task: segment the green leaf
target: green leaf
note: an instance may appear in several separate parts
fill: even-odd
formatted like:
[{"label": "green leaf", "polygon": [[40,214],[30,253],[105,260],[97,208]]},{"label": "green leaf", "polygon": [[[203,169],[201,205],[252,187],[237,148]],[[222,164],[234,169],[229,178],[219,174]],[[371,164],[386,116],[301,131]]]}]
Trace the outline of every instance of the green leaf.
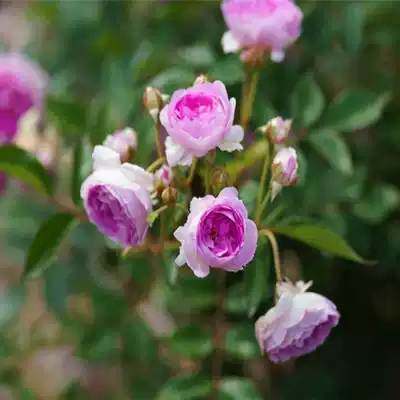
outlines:
[{"label": "green leaf", "polygon": [[250,215],[254,213],[255,211],[256,205],[256,201],[259,187],[259,183],[255,181],[251,180],[249,180],[249,181],[243,184],[239,190],[239,196],[240,198],[244,203]]},{"label": "green leaf", "polygon": [[7,326],[12,320],[18,316],[21,307],[24,303],[26,298],[26,288],[22,284],[19,283],[10,285],[6,288],[4,293],[0,296],[0,331],[7,327]]},{"label": "green leaf", "polygon": [[334,255],[360,263],[365,262],[341,237],[327,228],[315,225],[305,224],[300,225],[286,226],[279,226],[274,229],[275,232],[282,234],[321,250],[326,251]]},{"label": "green leaf", "polygon": [[178,329],[168,341],[168,343],[172,352],[178,353],[188,357],[201,358],[208,356],[212,350],[212,343],[210,335],[206,332],[202,331],[200,327],[192,325],[189,325],[182,328]]},{"label": "green leaf", "polygon": [[295,87],[290,97],[291,115],[300,126],[305,128],[311,126],[320,116],[325,106],[325,100],[322,91],[316,82],[312,74],[307,74],[302,77]]},{"label": "green leaf", "polygon": [[193,66],[195,68],[207,68],[214,64],[215,58],[213,53],[208,43],[202,45],[197,45],[180,49],[178,52],[179,55],[182,60],[189,65]]},{"label": "green leaf", "polygon": [[90,174],[92,167],[91,151],[91,147],[87,139],[88,138],[84,138],[75,145],[73,156],[73,164],[71,182],[71,196],[74,203],[79,206],[81,204],[81,200],[80,191],[82,183],[86,177]]},{"label": "green leaf", "polygon": [[211,382],[209,378],[196,374],[189,374],[185,375],[177,376],[168,380],[156,397],[156,400],[175,400],[180,399],[185,400],[204,399],[208,398],[211,388]]},{"label": "green leaf", "polygon": [[387,215],[398,207],[400,202],[400,191],[392,185],[383,184],[371,187],[358,203],[354,204],[353,209],[353,213],[362,219],[372,224],[377,224],[383,221],[387,216]]},{"label": "green leaf", "polygon": [[378,95],[369,92],[353,89],[344,91],[328,108],[321,122],[321,126],[330,128],[345,132],[364,128],[369,126],[376,122],[381,117],[384,108],[391,98],[389,92]]},{"label": "green leaf", "polygon": [[177,67],[172,67],[172,68],[165,70],[161,72],[153,78],[149,84],[149,86],[152,86],[166,93],[171,93],[176,90],[183,87],[187,87],[193,84],[196,77],[196,74],[192,71],[183,68]]},{"label": "green leaf", "polygon": [[231,85],[242,82],[244,79],[244,74],[243,65],[240,60],[238,56],[234,55],[232,56],[224,57],[222,60],[214,64],[214,66],[209,70],[209,74],[210,80],[219,80],[223,81],[227,85]]},{"label": "green leaf", "polygon": [[11,145],[2,145],[0,148],[0,170],[1,170],[19,179],[28,185],[45,194],[51,194],[53,190],[53,184],[52,179],[40,162],[36,158],[33,154],[15,146]]},{"label": "green leaf", "polygon": [[34,239],[29,250],[25,264],[24,277],[36,277],[42,273],[56,258],[56,252],[61,243],[62,240],[75,225],[76,221],[73,215],[66,213],[59,213],[51,217],[41,226]]},{"label": "green leaf", "polygon": [[226,333],[225,338],[225,350],[230,354],[240,360],[244,360],[255,359],[260,358],[260,350],[256,341],[254,328],[254,324],[243,324],[239,326],[231,329]]},{"label": "green leaf", "polygon": [[260,400],[262,399],[261,395],[257,391],[253,383],[249,379],[245,379],[233,377],[227,377],[222,380],[220,389],[222,396],[221,400]]},{"label": "green leaf", "polygon": [[269,246],[265,246],[266,238],[264,237],[259,237],[259,243],[258,243],[256,255],[252,263],[244,269],[244,280],[248,295],[248,313],[251,318],[256,312],[259,305],[265,296],[269,294],[268,279],[268,270],[271,259]]},{"label": "green leaf", "polygon": [[337,132],[326,129],[311,132],[307,139],[321,156],[327,160],[327,161],[332,167],[337,169],[345,175],[350,175],[353,171],[351,155],[346,143]]}]

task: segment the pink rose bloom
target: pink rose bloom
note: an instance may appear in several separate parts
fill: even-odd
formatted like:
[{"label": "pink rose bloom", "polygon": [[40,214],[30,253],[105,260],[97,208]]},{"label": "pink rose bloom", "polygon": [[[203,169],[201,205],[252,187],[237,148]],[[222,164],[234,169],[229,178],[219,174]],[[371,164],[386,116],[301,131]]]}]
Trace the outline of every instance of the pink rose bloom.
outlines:
[{"label": "pink rose bloom", "polygon": [[229,100],[225,86],[221,81],[211,82],[197,84],[190,88],[174,92],[170,103],[164,107],[160,114],[160,120],[169,135],[165,141],[167,161],[170,166],[181,165],[190,165],[194,157],[203,157],[210,151],[218,148],[230,152],[237,150],[242,150],[243,130],[239,125],[233,125],[236,101],[233,97]]},{"label": "pink rose bloom", "polygon": [[255,48],[270,52],[272,60],[278,62],[282,61],[284,57],[284,50],[289,46],[300,36],[301,30],[301,23],[303,15],[300,9],[291,0],[224,0],[222,4],[222,13],[229,30],[224,35],[222,39],[222,44],[223,48],[226,53]]},{"label": "pink rose bloom", "polygon": [[120,156],[121,162],[127,162],[130,158],[133,151],[136,150],[137,144],[136,132],[130,128],[126,128],[115,132],[111,135],[108,135],[103,143],[103,145],[117,152]]},{"label": "pink rose bloom", "polygon": [[324,342],[333,327],[337,325],[340,317],[335,305],[331,301],[319,294],[305,291],[313,284],[300,281],[294,285],[288,282],[278,283],[278,291],[279,299],[276,305],[255,323],[256,337],[262,353],[267,353],[271,361],[278,363],[307,354],[313,351]]},{"label": "pink rose bloom", "polygon": [[112,240],[125,247],[139,245],[144,241],[149,225],[147,218],[152,209],[152,202],[150,194],[153,187],[153,176],[138,166],[126,163],[121,165],[120,158],[118,153],[104,146],[96,146],[93,153],[94,171],[84,182],[81,188],[81,194],[87,214],[91,222],[95,224],[99,230]]},{"label": "pink rose bloom", "polygon": [[38,66],[21,55],[16,53],[2,53],[0,56],[0,143],[8,143],[12,141],[17,133],[18,123],[23,114],[33,107],[42,108],[47,82],[47,76]]},{"label": "pink rose bloom", "polygon": [[257,244],[258,232],[255,223],[248,218],[247,210],[243,203],[238,197],[236,188],[230,187],[222,190],[217,198],[208,195],[203,198],[193,198],[190,205],[190,213],[184,226],[177,229],[173,235],[181,242],[180,253],[175,262],[179,267],[187,263],[197,277],[203,278],[209,274],[211,267],[233,272],[239,271],[253,259]]},{"label": "pink rose bloom", "polygon": [[173,173],[171,168],[167,165],[164,165],[156,171],[154,175],[154,176],[156,183],[161,183],[162,186],[167,187],[171,182],[173,178]]}]

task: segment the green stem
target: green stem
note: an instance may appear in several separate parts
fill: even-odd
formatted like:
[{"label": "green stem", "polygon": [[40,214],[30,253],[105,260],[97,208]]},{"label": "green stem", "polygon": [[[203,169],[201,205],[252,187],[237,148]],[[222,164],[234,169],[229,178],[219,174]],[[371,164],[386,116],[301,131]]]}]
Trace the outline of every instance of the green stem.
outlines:
[{"label": "green stem", "polygon": [[157,168],[162,166],[163,165],[165,161],[165,157],[160,157],[149,166],[146,170],[148,172],[154,172]]},{"label": "green stem", "polygon": [[259,208],[259,210],[256,216],[256,222],[258,225],[261,221],[261,220],[263,213],[271,198],[272,192],[272,188],[270,187],[261,204]]},{"label": "green stem", "polygon": [[176,208],[180,208],[182,210],[187,214],[189,214],[189,210],[186,207],[179,203],[176,203],[175,206]]},{"label": "green stem", "polygon": [[192,182],[194,178],[198,163],[198,159],[196,158],[195,158],[192,163],[190,171],[189,176],[185,184],[186,187],[189,187]]},{"label": "green stem", "polygon": [[270,153],[269,148],[269,142],[267,141],[268,148],[267,149],[265,153],[264,161],[262,171],[257,200],[256,212],[255,221],[257,225],[259,224],[261,216],[262,216],[262,207],[263,201],[264,189],[266,182],[268,170],[270,162],[270,156],[269,158]]},{"label": "green stem", "polygon": [[243,90],[240,120],[241,125],[246,133],[247,124],[251,117],[257,86],[259,78],[259,71],[253,68],[248,68],[245,72],[245,80],[243,86]]},{"label": "green stem", "polygon": [[211,192],[211,171],[209,161],[208,163],[206,159],[205,161],[205,173],[204,177],[205,181],[205,188],[206,194],[210,194]]}]

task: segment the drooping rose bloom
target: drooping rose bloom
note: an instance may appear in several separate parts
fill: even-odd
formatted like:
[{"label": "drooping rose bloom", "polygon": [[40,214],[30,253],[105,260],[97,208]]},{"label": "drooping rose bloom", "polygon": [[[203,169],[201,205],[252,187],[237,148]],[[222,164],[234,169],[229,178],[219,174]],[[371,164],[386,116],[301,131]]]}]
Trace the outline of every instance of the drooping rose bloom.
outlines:
[{"label": "drooping rose bloom", "polygon": [[0,53],[0,143],[8,143],[12,141],[17,133],[19,120],[30,108],[35,107],[41,110],[43,103],[47,81],[47,76],[38,66],[21,55],[16,53]]},{"label": "drooping rose bloom", "polygon": [[301,30],[301,23],[303,15],[300,9],[290,0],[224,0],[221,7],[223,16],[229,29],[224,35],[222,41],[223,50],[227,53],[255,49],[270,53],[272,60],[278,62],[283,60],[285,49],[289,46],[300,36]]},{"label": "drooping rose bloom", "polygon": [[194,157],[203,157],[210,151],[218,148],[230,152],[242,149],[243,129],[238,125],[233,125],[234,114],[236,102],[234,98],[229,99],[226,89],[223,83],[219,81],[196,84],[190,88],[174,92],[170,103],[164,107],[160,114],[160,120],[169,135],[165,141],[167,161],[170,166],[181,165],[190,165]]},{"label": "drooping rose bloom", "polygon": [[120,155],[120,159],[122,163],[129,161],[131,155],[134,150],[136,150],[137,144],[137,136],[135,131],[128,127],[127,128],[115,132],[111,135],[107,136],[104,142],[104,146],[108,147],[115,151]]},{"label": "drooping rose bloom", "polygon": [[153,188],[153,176],[138,166],[126,163],[121,165],[120,158],[118,153],[104,146],[96,146],[93,153],[94,171],[84,182],[81,188],[81,196],[84,201],[84,206],[90,221],[96,225],[98,229],[111,239],[125,247],[138,245],[142,243],[146,235],[149,226],[147,218],[152,209],[152,202],[150,194]]},{"label": "drooping rose bloom", "polygon": [[255,323],[256,337],[262,353],[267,353],[270,360],[276,363],[283,362],[309,353],[313,351],[324,342],[333,327],[337,325],[340,317],[335,305],[327,298],[316,293],[305,291],[313,284],[300,281],[294,285],[288,282],[284,282],[277,285],[279,298],[278,303]]},{"label": "drooping rose bloom", "polygon": [[211,267],[233,272],[239,271],[253,259],[256,250],[258,233],[255,223],[248,218],[247,210],[243,203],[238,197],[236,188],[230,187],[222,190],[217,198],[207,194],[204,198],[193,198],[190,205],[190,213],[184,226],[177,229],[174,234],[181,244],[180,253],[175,262],[179,267],[187,263],[197,277],[204,277],[208,275]]}]

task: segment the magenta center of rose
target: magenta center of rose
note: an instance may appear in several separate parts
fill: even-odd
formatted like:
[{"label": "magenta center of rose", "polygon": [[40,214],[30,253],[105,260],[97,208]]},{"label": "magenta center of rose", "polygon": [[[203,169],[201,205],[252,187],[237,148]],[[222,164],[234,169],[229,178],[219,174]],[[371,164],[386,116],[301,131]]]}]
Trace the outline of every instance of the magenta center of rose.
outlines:
[{"label": "magenta center of rose", "polygon": [[214,97],[200,93],[197,94],[188,94],[181,98],[178,102],[175,109],[175,114],[178,119],[183,120],[193,120],[201,118],[205,115],[213,113],[217,109],[219,101]]},{"label": "magenta center of rose", "polygon": [[225,206],[217,206],[204,215],[200,223],[197,235],[203,251],[206,249],[216,256],[221,257],[235,256],[239,252],[243,245],[244,229],[243,219],[231,207]]}]

